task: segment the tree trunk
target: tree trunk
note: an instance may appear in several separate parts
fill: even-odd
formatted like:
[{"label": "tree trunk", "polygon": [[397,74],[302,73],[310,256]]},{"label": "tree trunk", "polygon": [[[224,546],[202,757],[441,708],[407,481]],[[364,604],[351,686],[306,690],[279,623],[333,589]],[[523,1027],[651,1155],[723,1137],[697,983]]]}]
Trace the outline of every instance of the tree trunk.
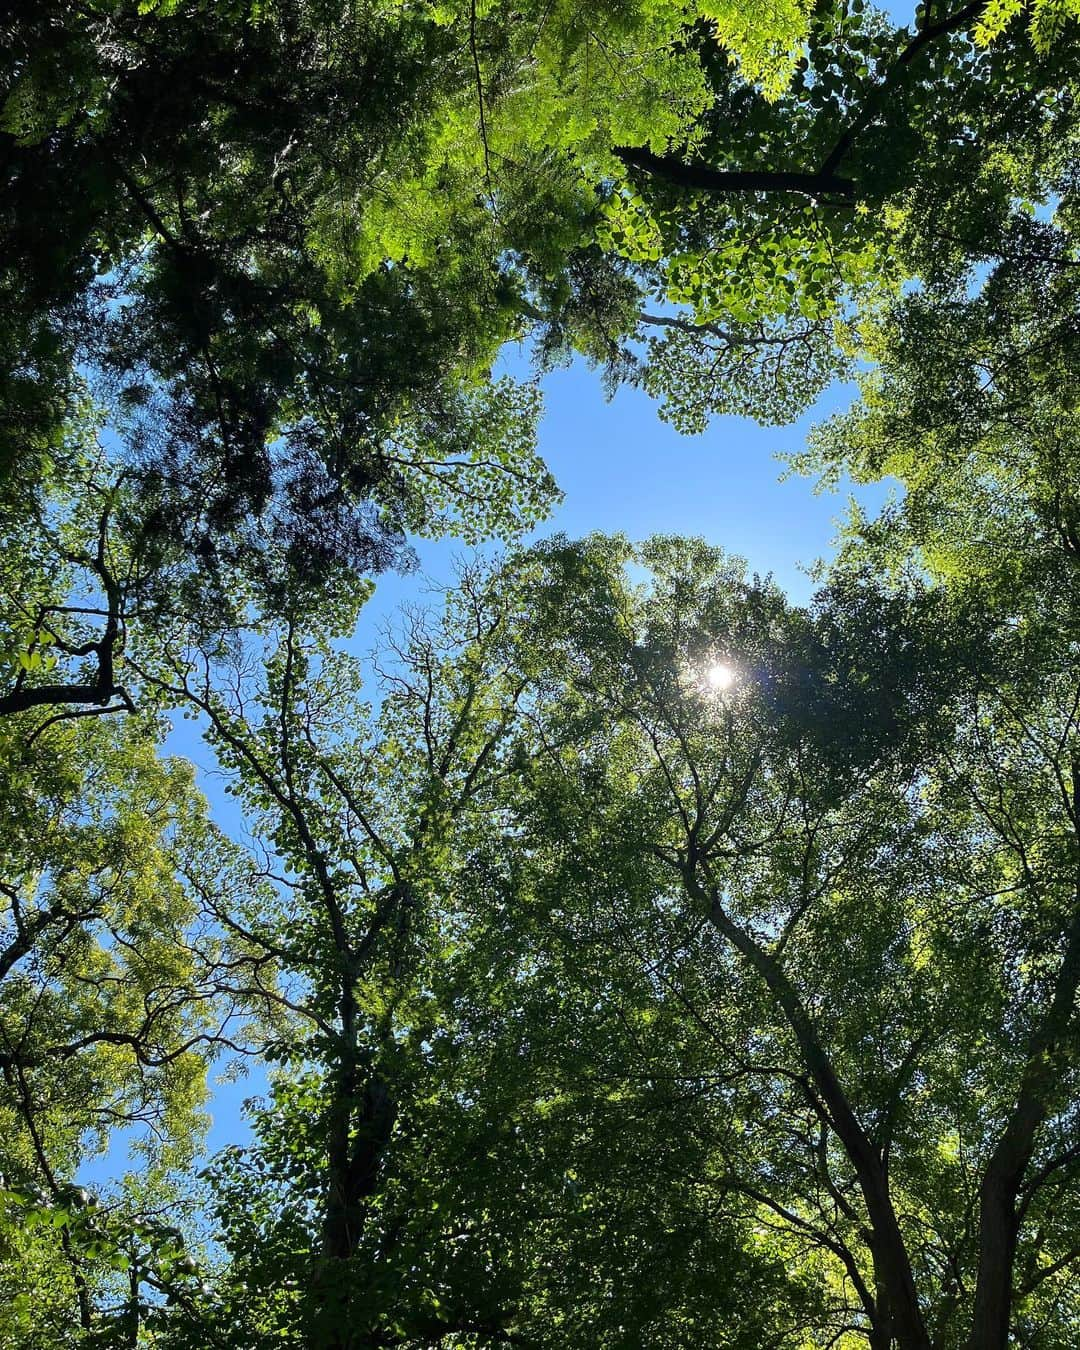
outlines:
[{"label": "tree trunk", "polygon": [[979,1261],[972,1326],[966,1350],[1004,1350],[1008,1347],[1014,1263],[1019,1229],[1016,1200],[1035,1147],[1037,1131],[1049,1114],[1066,1062],[1063,1044],[1073,1020],[1073,1007],[1080,984],[1080,882],[1078,878],[1076,904],[1049,1010],[1030,1037],[1027,1060],[1013,1111],[987,1165],[980,1188]]},{"label": "tree trunk", "polygon": [[875,1273],[885,1297],[880,1304],[889,1311],[885,1319],[900,1350],[932,1350],[919,1303],[906,1246],[892,1205],[885,1170],[875,1148],[856,1117],[798,993],[777,961],[727,915],[718,899],[702,886],[691,872],[686,872],[683,879],[693,897],[703,904],[711,922],[761,976],[781,1009],[796,1039],[805,1066],[831,1118],[831,1123],[856,1172],[871,1227]]},{"label": "tree trunk", "polygon": [[355,1284],[362,1274],[349,1265],[362,1238],[367,1217],[367,1201],[377,1191],[382,1161],[396,1119],[397,1107],[387,1082],[375,1071],[362,1084],[356,1060],[351,1056],[336,1078],[334,1098],[329,1107],[327,1152],[328,1176],[322,1231],[322,1256],[313,1287],[314,1308],[308,1331],[309,1350],[358,1350],[378,1344],[364,1315],[354,1316]]}]

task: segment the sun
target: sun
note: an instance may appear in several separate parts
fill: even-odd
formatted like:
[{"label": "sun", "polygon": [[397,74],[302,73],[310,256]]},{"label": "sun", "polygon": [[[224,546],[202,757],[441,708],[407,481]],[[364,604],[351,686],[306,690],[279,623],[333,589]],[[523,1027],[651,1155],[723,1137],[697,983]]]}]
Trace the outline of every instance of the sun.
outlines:
[{"label": "sun", "polygon": [[708,666],[705,672],[705,682],[713,692],[722,692],[730,688],[736,680],[736,672],[732,667],[723,663],[717,662]]}]

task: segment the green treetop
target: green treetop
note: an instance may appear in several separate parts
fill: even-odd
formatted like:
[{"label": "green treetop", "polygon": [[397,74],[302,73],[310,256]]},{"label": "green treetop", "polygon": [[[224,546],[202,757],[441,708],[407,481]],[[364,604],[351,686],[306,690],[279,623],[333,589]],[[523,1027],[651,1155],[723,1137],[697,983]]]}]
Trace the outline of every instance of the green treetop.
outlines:
[{"label": "green treetop", "polygon": [[7,26],[3,127],[4,457],[8,476],[39,478],[88,376],[156,508],[151,524],[203,558],[261,531],[317,572],[326,555],[374,571],[400,556],[401,530],[423,529],[477,492],[468,451],[487,426],[484,530],[511,531],[543,511],[550,487],[526,453],[534,400],[484,385],[501,345],[532,333],[542,362],[576,349],[607,365],[611,379],[640,378],[682,426],[696,428],[717,408],[774,420],[794,416],[860,346],[851,321],[950,246],[974,257],[1015,201],[1058,191],[1046,168],[1072,139],[1076,60],[1062,6],[1038,8],[1030,32],[998,8],[920,9],[909,29],[868,8],[664,3],[631,5],[369,4],[45,4]]}]

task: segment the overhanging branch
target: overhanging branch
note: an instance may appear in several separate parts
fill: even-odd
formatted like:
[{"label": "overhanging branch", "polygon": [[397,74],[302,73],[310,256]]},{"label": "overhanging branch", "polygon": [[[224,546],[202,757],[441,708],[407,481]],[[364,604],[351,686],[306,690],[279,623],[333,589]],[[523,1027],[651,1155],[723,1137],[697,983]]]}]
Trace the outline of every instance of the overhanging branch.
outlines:
[{"label": "overhanging branch", "polygon": [[655,154],[641,147],[615,147],[614,153],[625,164],[680,187],[703,189],[716,194],[747,193],[791,193],[804,195],[816,200],[826,197],[838,197],[846,201],[854,199],[855,187],[853,180],[828,172],[810,173],[780,170],[718,170],[703,164],[688,164],[673,156]]}]

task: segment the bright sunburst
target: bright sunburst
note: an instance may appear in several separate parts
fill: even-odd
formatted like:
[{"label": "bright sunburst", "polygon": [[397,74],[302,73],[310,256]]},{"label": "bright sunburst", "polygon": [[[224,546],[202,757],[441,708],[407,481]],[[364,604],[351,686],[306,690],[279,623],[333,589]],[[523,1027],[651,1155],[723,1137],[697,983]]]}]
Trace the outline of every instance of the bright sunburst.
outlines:
[{"label": "bright sunburst", "polygon": [[736,672],[732,667],[723,663],[717,662],[708,666],[705,672],[705,681],[709,689],[715,692],[723,692],[732,686],[736,679]]}]

